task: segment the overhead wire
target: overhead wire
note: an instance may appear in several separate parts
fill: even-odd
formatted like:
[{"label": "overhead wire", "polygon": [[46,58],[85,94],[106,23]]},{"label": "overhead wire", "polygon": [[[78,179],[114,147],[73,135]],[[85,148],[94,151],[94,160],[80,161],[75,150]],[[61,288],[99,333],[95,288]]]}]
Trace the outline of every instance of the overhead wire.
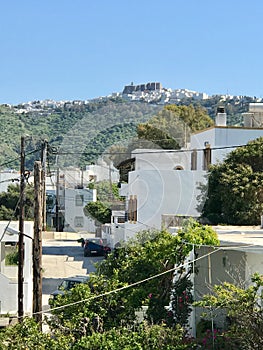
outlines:
[{"label": "overhead wire", "polygon": [[[204,151],[204,148],[195,148],[191,149],[153,149],[146,151],[140,151],[136,152],[132,151],[130,152],[134,155],[147,154],[172,153],[181,153],[192,152],[194,151],[199,152]],[[128,153],[126,152],[81,152],[81,155],[102,155],[100,154],[107,155],[113,155],[111,154],[120,155],[125,155]],[[52,154],[57,155],[80,155],[80,152],[74,151],[76,152],[64,151],[60,151],[53,147]],[[210,150],[219,150],[230,149],[234,149],[246,146],[245,144],[241,145],[234,145],[228,146],[214,147],[210,147]]]},{"label": "overhead wire", "polygon": [[5,234],[6,233],[11,222],[14,217],[16,211],[20,202],[20,195],[19,198],[14,209],[12,214],[3,232],[1,237],[0,238],[0,242],[2,241]]},{"label": "overhead wire", "polygon": [[[1,168],[5,166],[13,163],[20,160],[20,156],[19,156],[15,158],[0,164],[0,168]],[[35,149],[26,153],[25,156],[27,156],[35,153],[40,151],[42,149],[40,148],[36,149]]]},{"label": "overhead wire", "polygon": [[81,300],[56,307],[34,313],[32,315],[49,313],[52,311],[63,309],[67,307],[76,305],[81,303],[100,298],[104,296],[105,296],[125,290],[136,286],[154,279],[169,273],[180,269],[184,267],[186,267],[204,258],[213,254],[217,251],[221,249],[220,247],[217,247],[217,249],[202,256],[192,260],[179,265],[170,269],[154,275],[142,280],[115,289],[101,294],[92,296],[89,298],[85,299],[81,299]]},{"label": "overhead wire", "polygon": [[[47,310],[43,310],[32,314],[32,315],[49,313],[56,310],[60,310],[71,306],[77,305],[84,302],[88,302],[92,300],[96,299],[128,289],[144,283],[164,275],[179,270],[184,267],[186,268],[190,265],[195,263],[200,260],[210,256],[215,253],[219,251],[224,251],[226,247],[224,246],[208,246],[215,249],[214,250],[209,252],[208,253],[196,258],[190,260],[182,264],[176,266],[170,269],[154,275],[144,279],[110,291],[97,295],[91,296],[90,298],[82,299],[78,301],[59,306],[58,307],[50,308]],[[229,247],[229,249],[240,249],[240,247],[244,247],[246,246],[231,246],[233,247]],[[247,245],[246,247],[249,247],[253,246],[252,243],[251,245]],[[204,245],[202,246],[206,246],[208,245]],[[198,245],[201,246],[203,245]]]}]

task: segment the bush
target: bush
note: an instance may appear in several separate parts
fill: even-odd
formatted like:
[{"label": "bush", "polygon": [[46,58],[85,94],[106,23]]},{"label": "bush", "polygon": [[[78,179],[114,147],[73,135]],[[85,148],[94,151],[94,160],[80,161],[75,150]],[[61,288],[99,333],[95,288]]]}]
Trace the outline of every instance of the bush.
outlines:
[{"label": "bush", "polygon": [[15,252],[11,252],[6,255],[5,260],[5,264],[8,265],[17,265],[18,263],[18,251],[13,251]]},{"label": "bush", "polygon": [[136,329],[121,328],[117,329],[112,328],[111,330],[103,333],[94,333],[89,336],[81,338],[73,347],[74,350],[84,349],[89,350],[102,350],[106,349],[111,350],[149,350],[147,349],[156,350],[180,350],[193,348],[191,345],[192,341],[187,339],[185,336],[184,331],[179,325],[174,328],[167,327],[164,325],[155,325],[151,326],[141,325],[139,327],[135,327]]}]

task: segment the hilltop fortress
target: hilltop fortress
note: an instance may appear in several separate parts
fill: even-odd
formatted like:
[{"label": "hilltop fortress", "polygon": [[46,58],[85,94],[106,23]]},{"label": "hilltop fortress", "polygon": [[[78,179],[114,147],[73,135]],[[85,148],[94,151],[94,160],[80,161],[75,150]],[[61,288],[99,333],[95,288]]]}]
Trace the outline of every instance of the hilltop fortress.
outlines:
[{"label": "hilltop fortress", "polygon": [[151,91],[162,90],[162,86],[160,82],[151,82],[145,84],[135,85],[132,83],[129,85],[127,85],[124,87],[123,94],[131,94],[138,91],[144,92],[142,91]]}]

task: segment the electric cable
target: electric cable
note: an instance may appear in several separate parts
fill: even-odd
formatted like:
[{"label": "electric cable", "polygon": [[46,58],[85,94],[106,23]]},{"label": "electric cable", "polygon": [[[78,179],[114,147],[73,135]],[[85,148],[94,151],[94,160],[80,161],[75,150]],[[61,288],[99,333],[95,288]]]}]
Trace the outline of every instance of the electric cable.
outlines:
[{"label": "electric cable", "polygon": [[[177,150],[171,149],[165,150],[167,149],[152,149],[148,151],[141,151],[135,152],[133,151],[129,152],[134,155],[147,154],[153,154],[174,153],[183,153],[196,151],[197,152],[203,152],[205,148],[200,148],[198,149],[181,149]],[[125,155],[128,153],[126,152],[113,152],[115,153],[109,152],[82,152],[81,155],[86,155],[84,156],[91,155],[102,155],[100,154],[107,155],[113,155],[111,154],[118,155]],[[53,147],[52,154],[57,155],[78,155],[81,153],[76,151],[77,152],[61,151],[57,150],[56,147]],[[215,150],[234,149],[247,146],[244,144],[242,145],[234,145],[228,146],[214,147],[208,148],[212,151]]]},{"label": "electric cable", "polygon": [[34,313],[32,315],[49,313],[52,311],[63,309],[67,307],[76,305],[84,302],[88,302],[91,300],[97,299],[102,297],[128,289],[157,278],[166,274],[180,269],[184,267],[188,267],[189,265],[194,263],[208,256],[213,254],[222,249],[218,246],[217,249],[202,256],[192,260],[184,263],[155,275],[151,276],[147,278],[115,289],[98,295],[91,296],[90,298],[86,299],[82,299],[78,301],[52,308]]}]

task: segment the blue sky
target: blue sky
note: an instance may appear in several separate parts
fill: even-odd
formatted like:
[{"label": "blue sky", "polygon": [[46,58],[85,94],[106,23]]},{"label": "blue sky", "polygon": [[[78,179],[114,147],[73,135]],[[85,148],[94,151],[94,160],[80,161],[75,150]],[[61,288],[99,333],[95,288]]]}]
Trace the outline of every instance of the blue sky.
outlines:
[{"label": "blue sky", "polygon": [[92,1],[88,0],[13,0],[7,1],[1,0],[0,8],[0,103],[17,103],[48,98],[58,100],[88,99],[120,91],[132,81],[136,84],[159,80],[167,88],[183,88],[213,94],[227,94],[263,97],[263,61],[262,57],[263,7],[263,0],[238,1],[224,0],[179,0],[135,0],[131,1],[107,0]]}]

